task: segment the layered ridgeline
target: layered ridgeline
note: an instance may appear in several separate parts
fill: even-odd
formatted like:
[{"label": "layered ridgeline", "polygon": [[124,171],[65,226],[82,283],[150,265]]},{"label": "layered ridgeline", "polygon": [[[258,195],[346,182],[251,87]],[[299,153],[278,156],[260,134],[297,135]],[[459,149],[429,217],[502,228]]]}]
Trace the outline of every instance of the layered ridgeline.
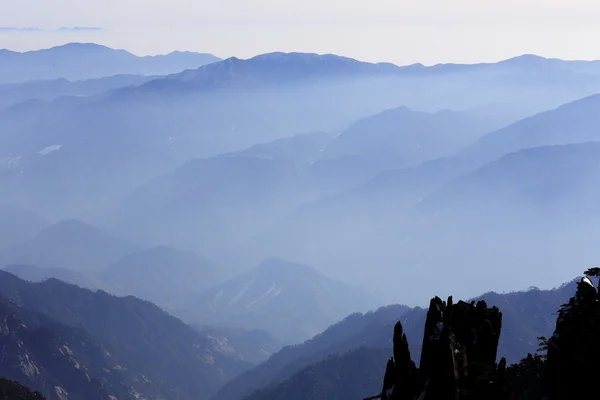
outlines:
[{"label": "layered ridgeline", "polygon": [[175,52],[165,55],[140,57],[123,50],[117,50],[91,43],[71,43],[47,49],[20,53],[7,50],[0,50],[0,84],[59,79],[78,81],[93,78],[99,78],[123,74],[144,75],[164,75],[198,67],[221,60],[213,55],[189,52]]},{"label": "layered ridgeline", "polygon": [[403,105],[416,110],[464,109],[477,108],[476,115],[486,115],[480,108],[491,102],[511,105],[515,115],[525,115],[594,93],[600,89],[600,80],[596,74],[580,71],[572,64],[536,58],[536,63],[518,59],[511,62],[473,66],[463,65],[399,67],[387,64],[372,64],[330,55],[275,53],[242,60],[233,58],[131,87],[93,97],[64,97],[48,102],[30,101],[0,112],[0,124],[5,128],[0,136],[0,159],[6,170],[0,176],[0,187],[7,196],[3,201],[32,209],[51,219],[73,218],[96,211],[117,196],[124,195],[143,182],[165,173],[195,157],[209,157],[304,132],[327,131],[339,132],[361,118]]},{"label": "layered ridgeline", "polygon": [[90,289],[101,289],[114,294],[123,296],[130,295],[152,302],[167,310],[175,311],[188,306],[192,300],[197,297],[198,293],[212,286],[219,281],[220,272],[214,263],[191,252],[181,251],[165,246],[158,246],[134,252],[123,257],[103,268],[98,270],[76,270],[64,268],[40,267],[30,264],[12,263],[7,265],[4,270],[30,282],[40,282],[50,278],[55,278],[61,281]]},{"label": "layered ridgeline", "polygon": [[[360,289],[323,275],[310,267],[277,259],[269,259],[250,269],[228,270],[216,263],[192,252],[179,250],[166,246],[155,246],[144,249],[80,221],[71,220],[60,222],[42,230],[30,240],[7,248],[0,252],[0,268],[31,282],[40,282],[53,278],[93,290],[100,289],[119,296],[132,295],[152,302],[195,326],[216,326],[265,331],[279,342],[290,344],[305,341],[353,312],[373,309],[381,304],[377,299]],[[273,351],[273,346],[267,346],[265,357]]]},{"label": "layered ridgeline", "polygon": [[[150,304],[131,298],[116,298],[101,292],[94,293],[52,280],[39,284],[26,283],[4,272],[0,284],[0,294],[19,302],[3,302],[9,325],[4,330],[6,343],[26,343],[13,354],[26,362],[25,367],[14,369],[19,362],[4,364],[2,374],[40,390],[51,399],[63,392],[76,393],[98,393],[101,399],[108,393],[140,393],[152,398],[158,393],[168,393],[169,398],[192,387],[210,396],[211,391],[199,377],[211,376],[210,369],[225,368],[225,360],[234,363],[242,357],[253,358],[253,348],[265,347],[265,336],[258,334],[255,344],[248,343],[250,336],[243,332],[237,337],[217,329],[203,329],[195,332]],[[392,344],[390,333],[398,320],[402,321],[404,332],[412,338],[411,353],[417,360],[420,356],[419,340],[426,318],[426,311],[402,306],[389,306],[367,314],[354,314],[301,345],[288,347],[270,357],[267,361],[234,379],[235,373],[225,377],[226,370],[220,373],[222,383],[232,378],[217,394],[216,399],[240,399],[251,394],[251,399],[290,398],[306,398],[298,393],[312,393],[320,398],[337,398],[340,392],[367,397],[380,389],[380,381]],[[503,295],[491,293],[481,296],[490,304],[501,304],[503,308],[503,332],[499,339],[499,354],[514,362],[528,352],[536,351],[539,336],[548,336],[553,328],[553,312],[573,293],[574,283],[552,291],[533,290]],[[195,346],[207,346],[200,367],[188,375],[196,356],[185,347],[191,335],[196,335]],[[169,365],[177,367],[177,377],[165,374]],[[82,365],[84,371],[94,379],[79,380]],[[141,383],[137,377],[142,372],[146,378]],[[180,394],[181,398],[199,398]],[[172,389],[173,381],[181,385]],[[180,348],[185,354],[177,353]]]},{"label": "layered ridgeline", "polygon": [[132,86],[137,86],[157,78],[157,76],[149,76],[120,74],[118,75],[72,82],[64,78],[38,81],[40,80],[29,81],[15,84],[0,84],[0,110],[4,109],[8,112],[14,111],[22,107],[26,107],[36,103],[39,105],[65,97],[80,98],[85,97],[96,100],[108,95],[113,91],[122,88]]},{"label": "layered ridgeline", "polygon": [[[132,295],[155,303],[167,309],[175,309],[184,307],[201,291],[216,284],[222,272],[215,263],[192,252],[178,250],[167,246],[156,246],[144,248],[109,234],[102,230],[77,220],[68,220],[59,222],[43,229],[39,229],[39,233],[26,232],[27,224],[22,225],[24,233],[28,233],[31,238],[0,250],[0,269],[4,269],[24,279],[35,282],[39,282],[49,278],[54,278],[89,289],[101,289],[117,295]],[[25,217],[19,219],[27,221]]]},{"label": "layered ridgeline", "polygon": [[0,268],[12,264],[27,264],[41,267],[69,269],[75,271],[92,271],[101,269],[140,249],[137,245],[113,236],[95,227],[77,220],[65,220],[52,225],[42,230],[31,239],[0,250]]},{"label": "layered ridgeline", "polygon": [[[350,189],[302,205],[243,248],[242,255],[262,258],[265,253],[306,263],[332,275],[351,270],[358,274],[356,281],[368,282],[371,290],[382,290],[384,294],[402,293],[403,301],[418,303],[426,301],[425,291],[415,298],[408,298],[416,282],[422,282],[435,292],[446,291],[467,297],[483,286],[493,290],[517,290],[519,283],[525,281],[544,287],[556,286],[576,274],[571,265],[593,265],[599,255],[592,238],[596,236],[599,216],[595,205],[598,197],[598,130],[600,107],[599,97],[594,95],[530,117],[485,135],[452,156],[425,162],[415,167],[386,171]],[[376,265],[380,274],[373,275],[367,265]],[[528,266],[507,272],[509,265]],[[454,283],[453,287],[446,287],[446,282]],[[412,268],[397,268],[408,264]],[[484,267],[485,275],[479,273]]]},{"label": "layered ridgeline", "polygon": [[322,275],[312,268],[276,259],[271,259],[263,262],[256,267],[233,278],[204,291],[194,297],[185,309],[176,312],[187,321],[205,325],[237,327],[266,330],[285,344],[299,343],[312,337],[353,312],[373,309],[379,305],[379,301],[360,289]]},{"label": "layered ridgeline", "polygon": [[[598,291],[587,277],[562,288],[567,296],[577,293],[561,307],[557,321],[554,312],[551,317],[554,322],[545,327],[548,332],[556,332],[549,340],[544,337],[534,338],[530,346],[530,354],[523,354],[514,360],[524,357],[520,362],[509,366],[500,349],[502,337],[507,338],[504,328],[508,323],[502,310],[494,306],[489,308],[484,300],[453,303],[451,296],[446,303],[438,298],[432,299],[429,309],[418,322],[420,335],[413,334],[411,319],[404,317],[398,322],[391,322],[387,327],[387,348],[360,348],[328,358],[305,368],[283,382],[258,390],[246,398],[254,400],[275,399],[303,399],[310,398],[333,399],[343,397],[353,398],[414,400],[419,399],[519,399],[526,400],[590,398],[590,387],[581,382],[592,382],[599,373],[597,337],[600,326],[598,318]],[[591,276],[598,273],[597,269],[588,271]],[[499,304],[506,303],[499,297]],[[538,354],[536,350],[548,353]]]},{"label": "layered ridgeline", "polygon": [[144,249],[106,233],[99,229],[78,221],[64,221],[43,230],[31,240],[0,252],[0,267],[21,278],[33,282],[42,282],[51,278],[93,290],[100,289],[112,294],[123,296],[131,295],[150,301],[195,326],[206,327],[216,326],[249,331],[264,331],[269,335],[262,359],[279,349],[279,343],[298,343],[308,339],[353,312],[374,309],[382,303],[361,289],[330,278],[307,266],[276,259],[269,259],[250,269],[239,272],[225,269],[216,263],[192,252],[178,250],[165,246],[155,246]]},{"label": "layered ridgeline", "polygon": [[[421,357],[421,345],[427,310],[396,305],[382,308],[374,312],[352,315],[301,345],[286,347],[265,362],[235,378],[221,389],[215,398],[221,400],[234,400],[246,398],[258,399],[301,398],[308,391],[318,398],[333,399],[345,394],[352,397],[367,397],[381,390],[381,378],[392,347],[392,338],[390,334],[398,320],[402,322],[404,331],[410,339],[410,352],[416,361]],[[546,291],[535,289],[507,294],[487,293],[474,300],[503,306],[503,329],[499,339],[498,356],[504,357],[510,362],[516,362],[529,352],[535,352],[539,344],[538,336],[549,336],[554,328],[556,310],[569,298],[576,286],[574,281],[557,289]],[[364,368],[349,369],[340,365],[360,365],[364,363]]]},{"label": "layered ridgeline", "polygon": [[93,292],[52,279],[39,283],[29,283],[5,272],[0,272],[0,294],[2,298],[3,326],[1,330],[2,346],[10,350],[0,363],[0,376],[9,377],[40,391],[50,399],[63,399],[65,393],[74,398],[104,399],[111,395],[123,400],[141,397],[152,399],[165,398],[193,399],[210,397],[227,381],[251,366],[231,345],[225,333],[215,330],[209,332],[195,330],[150,303],[131,297],[118,298],[101,291]]},{"label": "layered ridgeline", "polygon": [[[400,107],[357,121],[338,135],[323,133],[302,134],[254,146],[242,151],[191,161],[169,173],[147,182],[119,201],[102,221],[115,221],[110,224],[114,232],[140,242],[166,244],[177,247],[193,249],[202,254],[212,253],[245,243],[266,230],[303,204],[360,183],[386,170],[417,165],[421,162],[443,156],[448,156],[487,132],[499,127],[495,118],[468,111],[461,112],[445,111],[435,113],[419,112]],[[337,217],[338,212],[334,215],[329,215],[322,223],[330,219],[340,223]],[[333,214],[337,210],[327,210]]]}]

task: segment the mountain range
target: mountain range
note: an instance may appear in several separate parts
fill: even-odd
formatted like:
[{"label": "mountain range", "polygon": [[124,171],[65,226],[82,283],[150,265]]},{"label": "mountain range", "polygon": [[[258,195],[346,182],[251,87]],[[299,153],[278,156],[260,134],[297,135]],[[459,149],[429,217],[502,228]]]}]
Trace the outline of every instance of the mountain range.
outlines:
[{"label": "mountain range", "polygon": [[138,57],[133,54],[123,50],[117,50],[91,43],[69,43],[64,45],[46,49],[20,53],[7,50],[0,50],[0,84],[15,83],[38,80],[66,79],[72,81],[77,81],[123,74],[148,75],[164,75],[198,67],[221,60],[215,56],[208,54],[185,52],[174,52],[166,55]]},{"label": "mountain range", "polygon": [[275,337],[278,342],[295,343],[304,341],[353,311],[371,309],[379,305],[379,301],[364,291],[326,277],[309,267],[275,259],[264,261],[254,268],[237,272],[233,269],[228,269],[194,253],[165,246],[141,248],[80,221],[72,220],[60,222],[42,230],[31,240],[8,248],[0,254],[0,268],[28,281],[43,282],[52,278],[92,290],[103,290],[115,295],[126,296],[131,295],[152,302],[195,325],[226,327],[230,329],[262,330]]},{"label": "mountain range", "polygon": [[21,350],[8,352],[14,360],[4,359],[1,364],[4,371],[2,375],[16,378],[33,388],[38,388],[51,399],[63,399],[63,392],[71,393],[72,397],[105,398],[108,394],[119,398],[189,398],[208,397],[228,379],[248,368],[250,364],[239,359],[225,337],[209,336],[191,328],[152,304],[132,297],[115,297],[101,291],[93,292],[52,279],[41,283],[27,283],[5,272],[0,272],[0,295],[4,298],[3,309],[6,315],[2,338],[10,345]]},{"label": "mountain range", "polygon": [[[353,388],[366,397],[380,390],[381,382],[376,381],[375,376],[381,377],[392,346],[390,333],[398,321],[402,321],[407,336],[411,341],[410,353],[415,360],[419,359],[427,310],[420,308],[410,309],[405,306],[396,305],[383,307],[374,312],[353,314],[301,345],[285,347],[265,362],[242,374],[225,385],[213,399],[218,400],[291,398],[306,398],[305,391],[313,391],[324,398],[333,399]],[[552,290],[544,291],[534,288],[527,291],[503,294],[487,293],[477,298],[503,308],[503,332],[500,340],[499,357],[506,357],[509,362],[518,362],[523,355],[538,350],[538,336],[547,336],[553,331],[557,310],[572,294],[576,285],[572,282]],[[354,366],[348,369],[341,365]]]},{"label": "mountain range", "polygon": [[[149,303],[131,297],[117,298],[100,291],[95,293],[51,279],[43,283],[28,283],[4,272],[0,272],[1,311],[5,314],[1,338],[4,346],[19,346],[11,355],[27,361],[15,363],[8,360],[0,364],[3,375],[39,390],[50,399],[62,399],[65,393],[71,396],[80,393],[88,398],[101,398],[110,395],[132,398],[136,393],[151,398],[176,395],[180,398],[197,398],[193,391],[201,390],[203,399],[224,382],[222,374],[230,371],[229,379],[234,378],[217,392],[215,399],[268,398],[286,393],[290,396],[301,388],[313,388],[327,397],[351,387],[366,391],[374,389],[374,377],[386,363],[382,353],[390,348],[389,332],[400,319],[415,346],[410,352],[418,359],[418,345],[426,310],[401,306],[388,306],[366,314],[354,313],[301,345],[289,346],[274,354],[265,363],[253,368],[241,357],[249,357],[247,351],[268,344],[269,339],[259,334],[254,345],[248,344],[248,337],[245,333],[241,342],[228,332],[211,329],[193,330]],[[573,292],[574,282],[548,292],[533,288],[528,291],[505,294],[487,293],[478,298],[503,306],[504,328],[500,343],[500,354],[515,362],[524,352],[535,350],[538,336],[547,336],[553,328],[554,312]],[[168,372],[170,362],[176,362],[176,371]],[[215,381],[214,368],[223,368]],[[244,349],[240,354],[233,345],[237,343]],[[189,343],[199,351],[185,350]],[[144,374],[141,382],[135,374]],[[334,367],[338,374],[329,375]],[[213,381],[202,380],[212,375]],[[162,362],[152,362],[158,356]]]},{"label": "mountain range", "polygon": [[63,96],[74,97],[86,97],[103,94],[119,88],[130,86],[136,86],[157,78],[157,76],[133,75],[120,74],[101,78],[78,81],[73,82],[63,78],[48,80],[39,80],[31,81],[15,84],[0,84],[0,110],[24,102],[29,101],[33,99],[43,101],[51,101]]},{"label": "mountain range", "polygon": [[[386,171],[355,186],[301,205],[239,250],[242,259],[261,259],[268,254],[309,264],[332,275],[351,269],[364,274],[354,280],[372,283],[371,290],[384,289],[384,293],[393,293],[393,287],[386,286],[390,276],[403,277],[408,292],[413,280],[433,280],[441,285],[445,272],[459,268],[466,278],[485,266],[487,279],[477,282],[471,280],[469,289],[459,279],[451,291],[465,297],[483,285],[490,290],[517,290],[518,286],[511,284],[506,273],[507,265],[528,264],[527,271],[514,271],[523,279],[547,288],[556,285],[574,275],[576,265],[594,265],[599,256],[591,242],[595,232],[597,214],[594,208],[598,135],[594,135],[598,111],[597,96],[591,96],[516,122],[504,128],[490,132],[451,156],[427,161],[417,166]],[[489,154],[483,144],[493,140],[495,144],[488,148],[505,149],[506,154]],[[379,273],[374,276],[365,265],[377,264]],[[435,265],[448,265],[447,270],[439,270]],[[549,270],[555,271],[555,276],[543,274]],[[414,299],[418,305],[427,299]],[[566,248],[577,249],[574,254]]]},{"label": "mountain range", "polygon": [[180,314],[187,320],[206,325],[221,326],[235,326],[250,329],[263,329],[271,333],[281,341],[287,344],[299,343],[312,337],[345,316],[355,311],[366,311],[376,307],[380,303],[376,299],[363,291],[323,276],[307,266],[271,259],[263,262],[253,269],[198,294]]},{"label": "mountain range", "polygon": [[[570,68],[568,63],[557,66],[552,60],[540,59],[534,63],[518,61],[478,66],[401,67],[366,63],[335,56],[275,53],[245,60],[230,59],[154,80],[143,84],[85,97],[60,97],[50,102],[28,101],[0,112],[0,124],[7,127],[0,135],[0,158],[5,169],[0,175],[0,187],[6,196],[2,204],[16,204],[35,211],[49,219],[84,218],[130,192],[142,184],[177,167],[193,158],[206,158],[305,132],[341,132],[357,120],[403,105],[415,110],[434,112],[444,109],[465,110],[491,103],[507,104],[512,114],[525,115],[559,105],[600,91],[600,76]],[[552,83],[530,79],[536,72],[552,75]]]},{"label": "mountain range", "polygon": [[105,288],[109,288],[112,292],[123,295],[133,295],[153,302],[171,310],[179,308],[185,305],[202,290],[212,286],[219,281],[223,272],[211,261],[191,252],[181,251],[165,246],[157,246],[129,254],[111,264],[99,273],[94,275],[100,280]]},{"label": "mountain range", "polygon": [[[414,165],[420,162],[452,153],[486,132],[497,128],[497,121],[491,117],[477,117],[468,112],[443,111],[436,113],[417,112],[401,107],[359,120],[336,136],[324,133],[303,134],[254,146],[242,151],[189,162],[169,173],[152,180],[135,189],[130,195],[116,202],[108,217],[103,216],[102,221],[116,220],[111,226],[115,234],[146,244],[163,243],[207,254],[241,244],[268,228],[300,205],[360,183],[386,170]],[[160,230],[151,228],[160,225]],[[427,143],[438,143],[433,147]]]},{"label": "mountain range", "polygon": [[276,53],[222,60],[206,54],[180,53],[145,58],[93,44],[73,44],[27,53],[0,51],[0,265],[0,374],[0,390],[15,390],[34,397],[13,380],[52,399],[182,399],[245,400],[364,397],[379,393],[396,323],[400,320],[413,360],[420,358],[427,302],[434,295],[481,299],[500,308],[504,322],[497,355],[514,363],[543,344],[555,327],[556,311],[586,280],[557,286],[597,263],[600,189],[600,62],[558,60],[526,55],[494,63],[396,66],[388,63],[369,63],[330,54]]},{"label": "mountain range", "polygon": [[[158,174],[164,157],[150,156],[147,165],[131,154],[153,141],[128,135],[130,150],[120,149],[121,155],[115,158],[116,143],[104,142],[111,150],[106,154],[97,151],[101,146],[84,146],[74,160],[62,158],[67,147],[51,146],[36,156],[41,164],[20,161],[0,175],[0,185],[6,195],[2,202],[44,212],[55,217],[64,213],[73,215],[87,214],[90,220],[108,222],[110,232],[146,246],[165,245],[194,252],[247,268],[273,256],[299,261],[334,276],[349,265],[359,273],[352,278],[354,283],[370,278],[371,290],[377,290],[389,280],[381,272],[379,280],[360,275],[365,265],[376,263],[381,271],[400,271],[420,280],[431,278],[430,267],[446,259],[454,266],[466,263],[465,274],[484,262],[493,270],[527,256],[529,262],[563,272],[552,281],[543,282],[545,286],[555,285],[573,274],[558,255],[536,259],[530,257],[540,232],[531,232],[526,238],[484,237],[472,229],[447,241],[448,230],[457,222],[442,221],[443,209],[435,219],[423,216],[419,202],[436,196],[436,191],[458,183],[461,175],[473,173],[508,152],[548,145],[563,145],[596,140],[593,127],[597,121],[597,96],[591,96],[521,120],[498,129],[498,112],[491,113],[488,123],[474,117],[472,111],[427,113],[398,108],[360,120],[337,135],[327,133],[302,135],[219,156],[193,160],[163,175]],[[451,115],[461,133],[467,133],[473,143],[450,130],[447,135],[457,140],[442,153],[438,150],[409,152],[401,144],[427,137],[433,129],[441,133]],[[490,261],[477,248],[486,249],[499,239],[515,245],[513,256],[506,252]],[[577,242],[581,263],[590,263],[596,255],[584,238]],[[562,206],[577,209],[586,189],[580,185],[570,197],[574,203]],[[463,206],[461,212],[474,221],[484,212]],[[120,159],[151,179],[145,182],[124,165],[117,165]],[[513,172],[522,179],[517,169],[525,167],[502,161],[500,170],[518,168]],[[486,289],[501,290],[506,282],[499,279]],[[510,220],[497,213],[498,219],[488,223],[507,225]],[[397,264],[425,266],[409,270],[394,268]],[[372,131],[381,132],[378,140],[366,141]],[[438,245],[438,257],[424,250]],[[201,96],[233,96],[229,91]],[[568,228],[563,212],[562,229],[566,232],[577,227]],[[77,175],[67,166],[82,165]],[[556,234],[550,241],[560,243],[564,237]],[[166,163],[174,165],[177,158],[188,158],[180,154]],[[255,60],[238,60],[241,64],[259,62]],[[458,254],[478,255],[467,260]],[[20,259],[21,264],[41,264]],[[472,293],[474,288],[464,288],[464,294]],[[508,184],[518,184],[507,176]],[[65,190],[49,190],[57,185]],[[106,140],[105,134],[94,140]],[[93,148],[94,155],[85,154]]]},{"label": "mountain range", "polygon": [[[25,264],[10,264],[3,269],[29,282],[41,283],[54,279],[94,291],[99,290],[122,296],[134,296],[154,303],[203,331],[217,327],[242,338],[254,332],[263,332],[266,338],[255,337],[266,344],[261,356],[265,358],[282,344],[300,343],[310,338],[345,316],[357,310],[370,310],[381,304],[377,299],[360,289],[323,276],[309,267],[280,260],[266,260],[251,270],[242,272],[228,279],[224,279],[223,272],[215,264],[190,252],[185,252],[162,246],[134,252],[99,270],[75,270],[64,268],[41,267]],[[259,355],[252,355],[253,360],[259,359]]]},{"label": "mountain range", "polygon": [[31,240],[16,244],[3,250],[0,254],[0,263],[2,267],[12,264],[28,264],[42,267],[63,268],[76,271],[99,270],[140,249],[136,245],[109,235],[90,225],[77,220],[64,220],[42,230]]},{"label": "mountain range", "polygon": [[[112,208],[100,218],[110,226],[114,234],[147,244],[166,244],[207,254],[228,244],[243,242],[287,212],[304,199],[314,198],[302,180],[302,173],[318,156],[320,151],[331,139],[331,135],[323,133],[311,133],[253,146],[243,151],[190,161],[171,172],[144,183],[126,196],[114,202]],[[158,225],[162,229],[152,229]]]},{"label": "mountain range", "polygon": [[486,135],[468,146],[459,153],[460,156],[475,158],[479,161],[492,161],[506,154],[523,149],[546,146],[595,141],[599,140],[596,128],[599,121],[597,111],[600,106],[600,95],[593,95],[563,105],[555,109],[551,109],[522,120]]},{"label": "mountain range", "polygon": [[41,230],[32,239],[8,247],[0,252],[0,267],[24,279],[34,282],[40,282],[50,278],[54,278],[89,289],[102,289],[114,294],[123,295],[134,295],[140,298],[151,301],[167,309],[174,309],[183,307],[199,292],[213,285],[222,278],[223,272],[211,261],[191,252],[182,251],[166,246],[157,246],[143,248],[107,233],[102,230],[77,220],[69,220],[59,222]]}]

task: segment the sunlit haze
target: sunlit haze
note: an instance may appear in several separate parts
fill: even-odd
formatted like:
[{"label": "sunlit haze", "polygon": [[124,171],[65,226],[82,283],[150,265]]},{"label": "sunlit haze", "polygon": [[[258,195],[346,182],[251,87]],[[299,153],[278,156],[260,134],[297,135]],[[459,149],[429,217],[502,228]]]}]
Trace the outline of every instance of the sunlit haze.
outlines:
[{"label": "sunlit haze", "polygon": [[[0,0],[0,47],[18,51],[38,49],[71,42],[93,42],[128,50],[139,55],[165,53],[175,50],[209,52],[221,57],[235,56],[244,58],[272,51],[295,51],[339,54],[368,61],[390,61],[398,64],[495,61],[526,53],[566,59],[600,59],[600,48],[589,44],[600,35],[600,3],[588,0],[530,0],[526,1],[436,0],[375,0],[368,2],[356,0],[319,0],[289,1],[263,0],[224,0],[218,1],[196,0],[107,0],[103,1],[83,0]],[[93,27],[102,29],[90,30],[59,29],[66,27]]]},{"label": "sunlit haze", "polygon": [[555,400],[590,399],[589,389],[600,376],[600,87],[600,1],[592,0],[0,0],[0,400],[279,400]]}]

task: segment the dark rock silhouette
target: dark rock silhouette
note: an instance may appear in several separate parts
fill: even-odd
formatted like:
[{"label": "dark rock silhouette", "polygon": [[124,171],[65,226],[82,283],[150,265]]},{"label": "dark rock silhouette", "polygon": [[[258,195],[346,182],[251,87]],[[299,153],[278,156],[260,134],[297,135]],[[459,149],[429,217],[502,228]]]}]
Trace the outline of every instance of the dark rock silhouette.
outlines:
[{"label": "dark rock silhouette", "polygon": [[600,273],[598,267],[586,271],[586,276],[580,280],[575,296],[571,298],[567,304],[563,305],[559,313],[554,334],[548,341],[546,375],[544,392],[547,399],[552,400],[583,399],[593,397],[597,398],[597,394],[592,396],[590,383],[596,382],[600,374],[600,309],[600,294],[589,277],[598,277]]},{"label": "dark rock silhouette", "polygon": [[34,392],[22,385],[16,382],[0,378],[0,400],[46,400],[40,393],[36,391]]},{"label": "dark rock silhouette", "polygon": [[407,339],[400,322],[394,327],[394,357],[388,361],[381,398],[385,400],[408,400],[421,399],[425,400],[486,399],[509,399],[508,384],[505,378],[506,362],[503,358],[496,366],[496,357],[502,322],[502,314],[496,307],[488,308],[484,301],[470,304],[462,301],[454,304],[451,296],[446,303],[436,296],[431,300],[426,322],[420,364],[418,370],[411,358]]},{"label": "dark rock silhouette", "polygon": [[559,311],[554,334],[549,339],[539,337],[541,354],[529,354],[519,363],[507,367],[504,357],[496,364],[497,349],[502,325],[502,314],[496,306],[489,308],[484,301],[468,303],[461,301],[454,304],[451,296],[445,303],[437,296],[431,300],[425,324],[420,366],[416,368],[408,349],[408,340],[399,322],[394,329],[394,357],[388,361],[381,394],[371,397],[386,400],[472,400],[476,399],[505,400],[562,400],[598,398],[590,386],[600,375],[600,287],[595,286],[593,280],[600,278],[600,268],[593,268],[588,270],[578,283],[576,293]]}]

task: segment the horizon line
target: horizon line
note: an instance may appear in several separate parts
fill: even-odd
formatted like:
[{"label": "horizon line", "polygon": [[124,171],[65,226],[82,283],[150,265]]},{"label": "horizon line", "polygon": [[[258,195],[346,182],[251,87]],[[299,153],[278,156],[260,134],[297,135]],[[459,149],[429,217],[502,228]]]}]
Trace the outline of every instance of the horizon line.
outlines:
[{"label": "horizon line", "polygon": [[[2,50],[20,54],[48,50],[76,44],[83,45],[93,45],[107,48],[117,51],[125,51],[138,57],[153,56],[163,56],[175,53],[187,53],[210,54],[222,60],[226,60],[232,58],[238,58],[243,60],[247,60],[264,55],[281,53],[284,54],[315,54],[319,56],[333,55],[333,56],[349,58],[356,61],[374,64],[389,64],[401,67],[418,66],[431,67],[447,65],[479,65],[494,64],[525,57],[532,57],[547,60],[556,60],[568,62],[591,62],[600,61],[597,59],[565,59],[554,57],[548,57],[533,53],[518,54],[511,57],[499,59],[495,61],[479,62],[440,62],[433,64],[426,64],[419,62],[401,65],[387,61],[370,62],[333,53],[318,53],[291,51],[274,51],[261,53],[245,58],[241,58],[234,56],[221,57],[212,53],[187,50],[175,50],[163,53],[140,53],[122,48],[117,48],[94,42],[86,42],[70,41],[48,47],[43,47],[22,51],[12,50],[8,48],[0,48]],[[42,30],[36,27],[22,28],[15,28],[23,32],[56,32],[91,31],[105,31],[100,27],[79,27],[63,27],[52,30]],[[14,27],[0,27],[0,33],[5,32],[16,31]]]},{"label": "horizon line", "polygon": [[97,31],[105,31],[104,27],[92,26],[71,26],[73,27],[64,26],[56,28],[51,29],[31,26],[32,27],[0,26],[0,33],[5,32],[19,32],[23,33],[40,32],[52,33],[55,32],[68,32]]}]

